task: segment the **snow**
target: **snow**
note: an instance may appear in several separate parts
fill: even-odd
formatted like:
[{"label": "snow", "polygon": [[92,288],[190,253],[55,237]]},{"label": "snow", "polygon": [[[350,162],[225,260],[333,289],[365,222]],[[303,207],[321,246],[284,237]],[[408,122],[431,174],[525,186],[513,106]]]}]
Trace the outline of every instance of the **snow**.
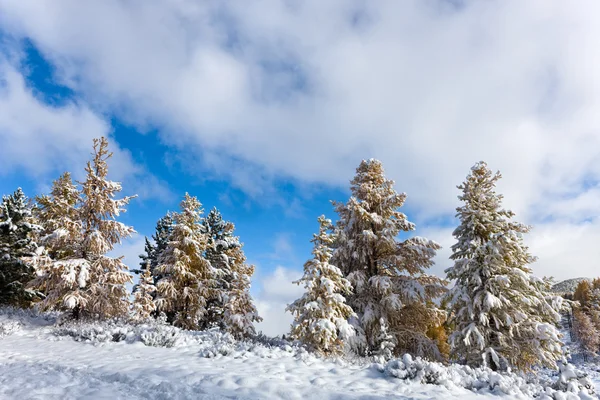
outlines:
[{"label": "snow", "polygon": [[[158,323],[132,325],[114,322],[55,325],[56,314],[36,315],[30,312],[0,312],[0,399],[78,399],[82,398],[105,399],[230,399],[445,399],[479,400],[500,398],[525,399],[543,393],[541,386],[528,383],[521,377],[461,366],[448,367],[408,356],[383,364],[374,364],[361,360],[321,359],[283,340],[262,338],[252,341],[235,341],[232,336],[215,330],[204,332],[191,332]],[[581,394],[554,392],[566,399],[588,398]],[[571,367],[564,370],[564,383],[568,377],[580,379]]]}]

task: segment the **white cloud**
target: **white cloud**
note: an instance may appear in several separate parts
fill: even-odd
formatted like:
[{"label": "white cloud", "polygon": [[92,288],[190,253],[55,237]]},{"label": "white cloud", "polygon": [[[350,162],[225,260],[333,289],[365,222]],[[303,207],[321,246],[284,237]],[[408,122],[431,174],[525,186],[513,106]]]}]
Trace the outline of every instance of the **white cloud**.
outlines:
[{"label": "white cloud", "polygon": [[[61,106],[48,105],[39,100],[27,86],[21,72],[14,66],[15,62],[4,58],[0,55],[0,142],[0,176],[15,172],[27,174],[36,178],[52,178],[65,171],[71,171],[76,179],[83,178],[85,164],[90,157],[92,149],[92,139],[102,136],[110,137],[110,128],[106,121],[93,112],[89,107],[70,101]],[[149,174],[133,161],[129,152],[118,147],[113,142],[109,145],[114,154],[111,160],[110,178],[127,182],[126,189],[128,193],[137,192],[142,199],[149,198],[168,200],[173,197],[166,184]],[[48,189],[48,180],[42,180],[40,187]]]},{"label": "white cloud", "polygon": [[427,272],[441,277],[445,276],[444,270],[452,266],[453,262],[449,258],[452,253],[451,248],[455,241],[452,235],[454,228],[442,228],[430,227],[422,229],[417,226],[417,230],[413,233],[417,236],[421,236],[435,241],[442,246],[434,259],[435,265]]},{"label": "white cloud", "polygon": [[11,64],[0,58],[0,80],[3,84],[0,88],[0,139],[2,143],[0,150],[0,166],[3,173],[26,170],[29,174],[36,176],[42,175],[50,171],[63,170],[74,165],[80,165],[81,173],[91,150],[92,138],[108,134],[108,125],[86,107],[80,107],[73,103],[60,107],[51,107],[40,102],[25,85],[23,77]]},{"label": "white cloud", "polygon": [[293,319],[291,314],[285,311],[286,306],[301,296],[304,292],[304,288],[291,282],[298,280],[303,274],[299,271],[279,266],[269,274],[261,278],[258,282],[261,288],[255,297],[255,303],[260,316],[264,319],[262,322],[256,325],[257,331],[261,331],[268,335],[279,335],[288,333]]},{"label": "white cloud", "polygon": [[[72,0],[0,0],[0,27],[11,35],[30,38],[57,67],[58,76],[96,109],[118,113],[134,124],[160,127],[165,142],[193,153],[203,153],[204,168],[228,175],[235,184],[257,196],[272,193],[264,189],[274,177],[283,176],[305,181],[345,186],[360,158],[380,157],[388,173],[409,196],[407,203],[416,213],[414,220],[431,220],[454,213],[458,185],[474,162],[483,159],[505,175],[500,187],[507,207],[515,210],[519,219],[539,226],[530,236],[534,242],[542,235],[568,254],[563,232],[578,232],[580,222],[597,215],[600,147],[600,69],[600,27],[595,18],[600,6],[592,0],[575,5],[557,0],[465,2],[459,7],[444,1],[313,1],[255,0],[250,8],[245,2],[226,3],[175,0],[163,2],[126,2],[108,0],[91,4]],[[554,260],[552,248],[538,247],[540,269],[553,269]],[[591,242],[600,242],[597,219],[584,226]],[[596,254],[593,247],[580,246],[581,256],[592,263]],[[545,229],[548,220],[560,221],[562,232]],[[573,274],[580,274],[582,265],[568,265]]]},{"label": "white cloud", "polygon": [[559,280],[577,277],[585,277],[594,278],[599,276],[598,265],[600,258],[600,248],[599,244],[600,234],[600,226],[597,221],[577,225],[563,222],[554,222],[537,225],[532,231],[528,241],[532,254],[538,256],[539,260],[531,266],[534,272],[538,276],[553,276]]}]

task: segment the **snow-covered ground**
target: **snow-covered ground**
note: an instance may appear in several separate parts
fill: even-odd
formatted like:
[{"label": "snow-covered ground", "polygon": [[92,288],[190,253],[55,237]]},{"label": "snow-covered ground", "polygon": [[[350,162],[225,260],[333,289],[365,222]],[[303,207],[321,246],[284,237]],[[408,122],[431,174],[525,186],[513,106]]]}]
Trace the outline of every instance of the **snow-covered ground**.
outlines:
[{"label": "snow-covered ground", "polygon": [[[499,389],[480,394],[454,385],[429,385],[397,378],[402,363],[389,364],[386,372],[374,365],[334,360],[322,360],[298,348],[279,343],[272,346],[259,343],[237,343],[217,332],[207,333],[188,333],[169,328],[117,328],[105,325],[56,329],[51,318],[1,314],[0,319],[0,399],[225,399],[385,399],[498,399],[502,393]],[[156,344],[159,340],[174,347],[154,347],[145,344]],[[527,398],[524,394],[514,393],[505,398]]]}]

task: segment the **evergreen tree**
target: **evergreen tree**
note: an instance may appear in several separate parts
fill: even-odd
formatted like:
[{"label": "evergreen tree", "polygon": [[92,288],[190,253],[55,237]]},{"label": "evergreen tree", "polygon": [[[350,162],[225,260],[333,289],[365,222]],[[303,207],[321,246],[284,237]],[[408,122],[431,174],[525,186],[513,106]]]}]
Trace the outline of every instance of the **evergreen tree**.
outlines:
[{"label": "evergreen tree", "polygon": [[35,270],[28,264],[27,259],[36,255],[38,247],[33,239],[33,235],[42,228],[34,223],[31,205],[20,187],[12,195],[4,196],[0,205],[0,304],[24,307],[30,306],[32,302],[40,297],[40,292],[26,288],[27,283],[35,277]]},{"label": "evergreen tree", "polygon": [[37,197],[36,217],[43,228],[41,232],[40,243],[44,245],[51,259],[63,259],[74,256],[82,239],[81,234],[82,234],[81,223],[77,206],[80,204],[81,196],[77,187],[73,182],[69,172],[66,172],[53,182],[50,195],[43,195]]},{"label": "evergreen tree", "polygon": [[[232,276],[227,291],[224,296],[224,308],[223,321],[224,329],[239,338],[255,335],[254,323],[263,321],[260,317],[250,294],[251,278],[256,268],[246,262],[246,257],[242,249],[242,245],[238,240],[239,245],[231,247],[223,253],[226,258],[232,272]],[[234,227],[231,223],[229,230],[233,233]]]},{"label": "evergreen tree", "polygon": [[157,284],[158,294],[156,300],[157,310],[165,313],[174,324],[186,329],[199,329],[207,315],[207,299],[220,296],[216,271],[204,256],[208,243],[208,237],[204,231],[202,224],[202,212],[201,204],[196,198],[186,194],[180,205],[181,211],[173,214],[174,224],[167,246],[158,259],[157,272],[164,275]]},{"label": "evergreen tree", "polygon": [[[81,258],[81,247],[83,240],[83,229],[80,215],[81,193],[72,180],[70,173],[66,172],[53,182],[50,195],[37,196],[38,207],[36,209],[37,216],[43,228],[41,234],[40,241],[45,247],[45,251],[32,261],[38,273],[36,278],[29,285],[38,289],[46,295],[44,299],[38,306],[43,310],[57,309],[62,310],[67,309],[72,310],[79,304],[87,301],[83,293],[89,276],[88,263]],[[65,304],[67,294],[71,307]]]},{"label": "evergreen tree", "polygon": [[404,203],[406,195],[395,192],[393,181],[386,179],[381,161],[371,160],[362,161],[351,184],[352,196],[346,204],[334,203],[339,219],[336,228],[336,241],[332,264],[337,265],[353,287],[353,294],[346,299],[358,317],[353,322],[357,331],[354,345],[358,351],[367,354],[384,354],[388,351],[383,349],[381,343],[393,341],[394,353],[409,352],[414,354],[440,358],[439,350],[433,340],[426,335],[430,326],[440,324],[446,314],[434,306],[433,299],[443,293],[445,282],[437,277],[425,274],[425,270],[433,265],[432,260],[440,246],[431,240],[415,237],[402,241],[396,239],[401,232],[413,231],[415,227],[399,209]]},{"label": "evergreen tree", "polygon": [[349,325],[348,320],[353,314],[351,307],[347,305],[344,295],[353,292],[350,282],[343,277],[340,269],[329,263],[332,254],[331,249],[335,237],[327,232],[331,227],[331,221],[322,216],[318,220],[320,225],[319,233],[314,235],[312,242],[314,243],[313,258],[304,264],[304,274],[302,278],[294,283],[303,284],[306,290],[303,296],[288,306],[286,310],[294,314],[294,322],[291,329],[291,337],[322,353],[339,353],[343,348],[344,340],[354,334],[353,328]]},{"label": "evergreen tree", "polygon": [[47,230],[55,229],[50,235],[61,239],[56,246],[50,238],[50,254],[39,257],[34,261],[39,275],[33,282],[34,286],[42,288],[48,295],[41,305],[42,309],[62,309],[72,310],[74,317],[79,318],[82,312],[87,315],[104,318],[127,314],[129,310],[128,292],[125,285],[132,280],[126,266],[122,261],[123,257],[115,258],[106,255],[124,238],[133,234],[134,230],[116,220],[132,197],[115,200],[115,195],[122,190],[120,183],[107,180],[108,168],[107,160],[113,155],[108,150],[108,141],[104,138],[94,139],[94,149],[93,158],[86,166],[86,179],[82,184],[77,207],[72,185],[69,178],[64,176],[55,182],[50,199],[55,200],[57,207],[54,211],[42,203],[42,209],[51,216]]},{"label": "evergreen tree", "polygon": [[225,329],[224,313],[227,300],[227,294],[231,291],[234,274],[230,260],[226,253],[240,246],[238,238],[233,235],[233,225],[223,220],[221,213],[214,207],[202,221],[203,231],[207,237],[207,245],[204,256],[218,273],[218,280],[217,285],[219,289],[218,296],[207,299],[207,313],[201,328],[205,329],[213,327],[218,327]]},{"label": "evergreen tree", "polygon": [[472,169],[465,182],[457,187],[463,191],[459,199],[465,203],[456,209],[460,224],[453,233],[458,242],[452,246],[454,265],[446,271],[448,279],[457,280],[448,297],[454,331],[450,337],[453,357],[473,366],[485,365],[495,369],[503,369],[509,366],[526,369],[538,363],[555,369],[556,362],[561,356],[561,343],[556,325],[560,320],[559,310],[562,299],[548,294],[549,287],[548,282],[532,276],[529,264],[535,260],[523,242],[522,235],[530,231],[529,227],[511,220],[515,213],[501,208],[502,195],[495,193],[496,182],[501,178],[500,173],[493,174],[484,162],[479,162]]},{"label": "evergreen tree", "polygon": [[154,304],[154,300],[156,289],[150,269],[148,267],[141,276],[139,282],[136,286],[136,290],[134,292],[134,299],[132,305],[132,309],[135,319],[142,321],[147,319],[156,311],[156,305]]},{"label": "evergreen tree", "polygon": [[168,239],[173,227],[173,218],[170,212],[158,220],[156,226],[154,235],[152,235],[153,243],[146,237],[145,240],[145,254],[140,255],[141,261],[140,263],[141,269],[134,269],[133,272],[137,274],[144,274],[148,265],[155,284],[159,281],[162,276],[156,271],[159,257],[166,248],[168,244]]},{"label": "evergreen tree", "polygon": [[212,298],[207,299],[207,314],[201,328],[219,327],[239,337],[255,335],[254,323],[263,320],[258,315],[257,311],[249,292],[250,286],[250,279],[254,272],[254,266],[247,264],[245,255],[238,237],[234,235],[235,228],[234,224],[223,219],[221,213],[214,207],[203,220],[203,230],[208,238],[208,244],[205,253],[205,257],[215,270],[217,278],[217,286],[218,290]]}]

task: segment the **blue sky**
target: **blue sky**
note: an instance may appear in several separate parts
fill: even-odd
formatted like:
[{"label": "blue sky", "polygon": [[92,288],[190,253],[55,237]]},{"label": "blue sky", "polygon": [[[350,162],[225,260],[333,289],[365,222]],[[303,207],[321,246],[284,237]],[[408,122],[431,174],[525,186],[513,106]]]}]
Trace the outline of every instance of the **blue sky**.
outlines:
[{"label": "blue sky", "polygon": [[336,218],[329,200],[345,201],[348,197],[348,183],[361,159],[373,157],[382,160],[388,175],[409,196],[403,211],[418,225],[415,233],[439,241],[443,247],[431,272],[441,275],[448,264],[459,184],[473,164],[481,159],[504,174],[499,189],[519,220],[535,226],[527,241],[539,261],[533,266],[536,274],[564,278],[596,275],[596,261],[600,256],[600,166],[600,89],[599,27],[595,24],[592,0],[577,7],[558,1],[459,1],[437,0],[400,2],[255,0],[228,4],[212,1],[174,0],[159,2],[109,0],[86,4],[72,0],[0,0],[0,192],[7,193],[21,185],[30,196],[47,191],[51,181],[66,169],[81,177],[94,137],[108,135],[115,155],[110,175],[123,183],[126,194],[139,194],[122,218],[141,234],[118,249],[132,264],[159,217],[176,208],[185,191],[197,196],[207,210],[215,205],[236,227],[250,261],[258,266],[252,289],[266,322],[260,327],[270,334],[286,331],[289,318],[282,309],[301,292],[289,282],[300,276],[302,265],[310,255],[310,240],[320,214]]}]

